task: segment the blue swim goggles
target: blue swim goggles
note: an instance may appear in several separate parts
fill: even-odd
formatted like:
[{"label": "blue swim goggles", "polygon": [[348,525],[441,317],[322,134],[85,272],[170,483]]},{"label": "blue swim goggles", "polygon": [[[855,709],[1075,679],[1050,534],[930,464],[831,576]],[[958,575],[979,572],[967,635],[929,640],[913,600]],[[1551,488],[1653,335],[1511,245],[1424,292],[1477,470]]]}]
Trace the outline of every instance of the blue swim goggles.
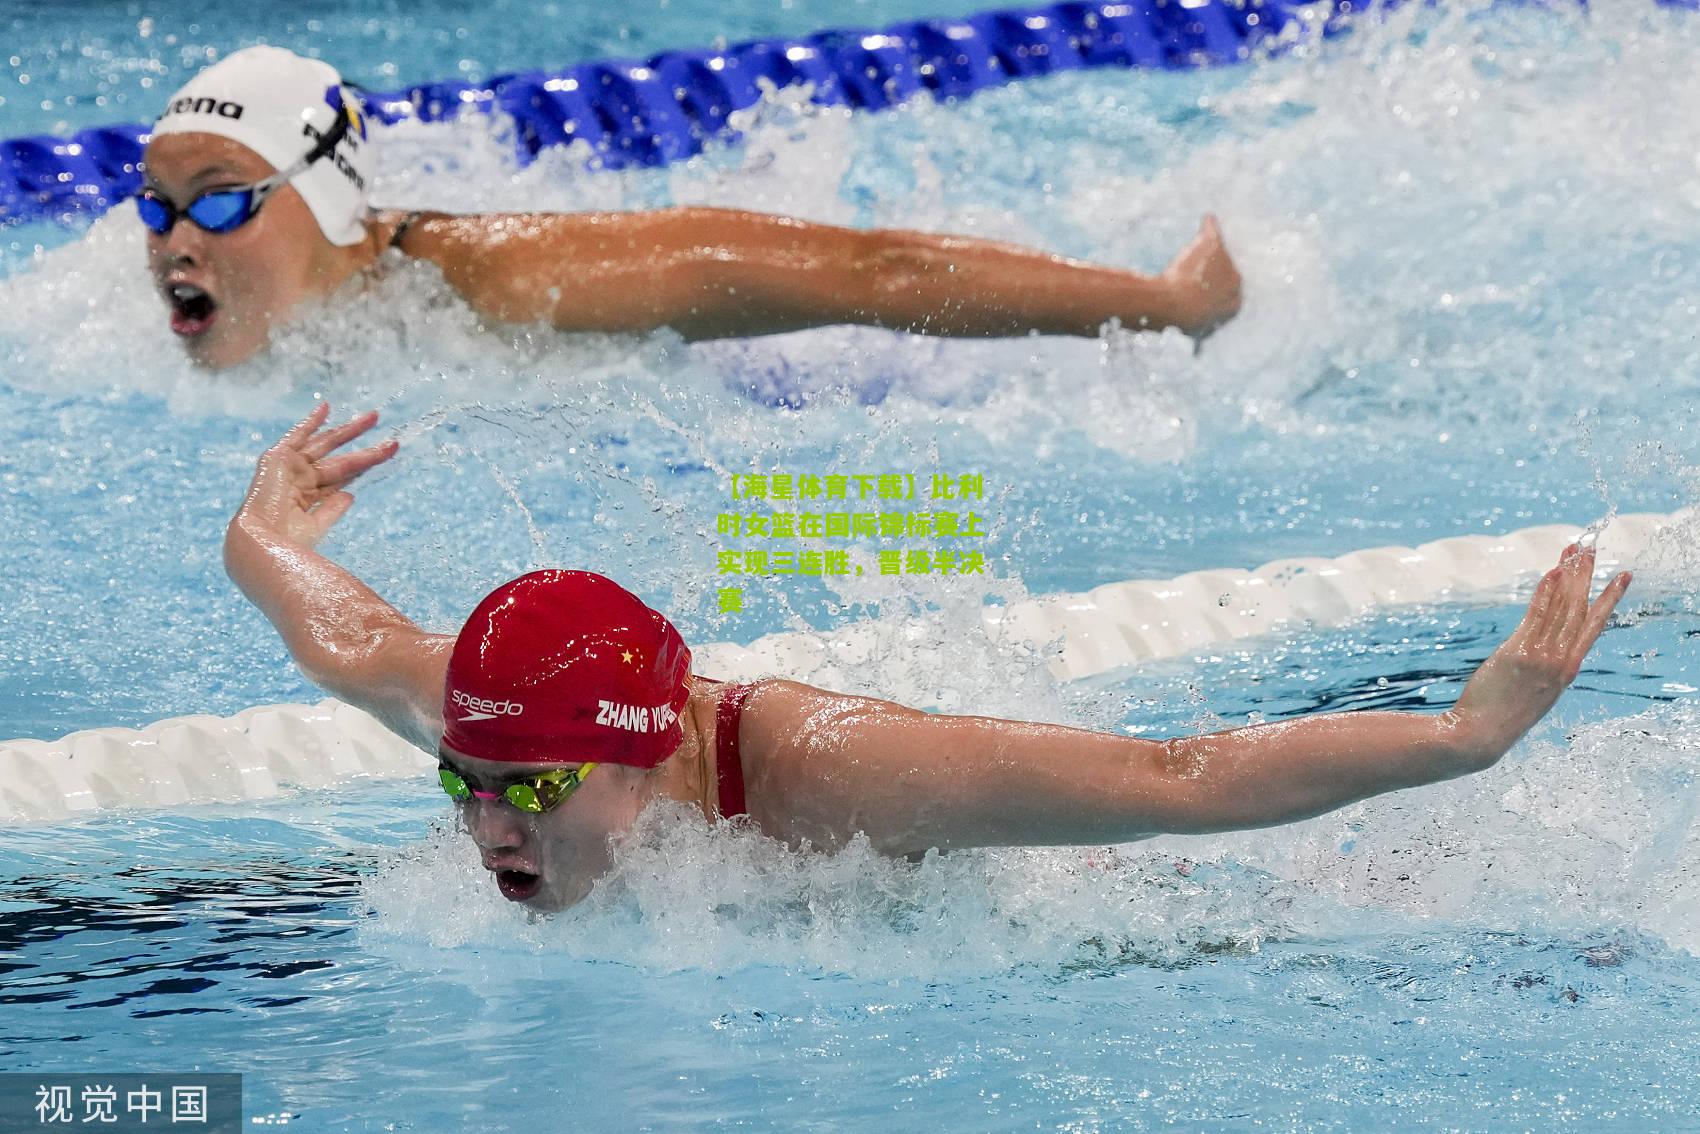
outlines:
[{"label": "blue swim goggles", "polygon": [[326,98],[339,113],[333,125],[302,158],[287,168],[250,185],[210,190],[200,195],[180,210],[173,203],[149,188],[144,188],[135,199],[139,217],[149,230],[158,235],[167,235],[181,217],[186,217],[206,232],[220,234],[234,231],[252,218],[266,199],[280,187],[331,153],[348,134],[358,112],[347,102],[337,87]]}]

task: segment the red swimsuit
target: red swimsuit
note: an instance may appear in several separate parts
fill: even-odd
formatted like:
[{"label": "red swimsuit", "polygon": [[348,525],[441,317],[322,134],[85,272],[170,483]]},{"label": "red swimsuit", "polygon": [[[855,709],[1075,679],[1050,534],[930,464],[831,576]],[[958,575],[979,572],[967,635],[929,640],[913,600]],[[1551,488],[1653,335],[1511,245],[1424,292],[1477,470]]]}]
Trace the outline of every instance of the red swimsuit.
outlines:
[{"label": "red swimsuit", "polygon": [[739,738],[739,729],[744,703],[754,684],[728,685],[722,692],[717,711],[716,734],[716,775],[718,783],[718,808],[721,818],[728,819],[747,814]]}]

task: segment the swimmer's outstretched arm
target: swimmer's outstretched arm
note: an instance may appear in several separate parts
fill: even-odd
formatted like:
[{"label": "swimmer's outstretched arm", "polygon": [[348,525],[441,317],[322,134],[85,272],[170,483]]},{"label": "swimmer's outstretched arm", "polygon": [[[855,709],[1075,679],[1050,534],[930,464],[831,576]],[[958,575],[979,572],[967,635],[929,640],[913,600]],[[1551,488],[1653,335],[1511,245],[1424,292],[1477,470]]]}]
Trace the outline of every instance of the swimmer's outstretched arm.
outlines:
[{"label": "swimmer's outstretched arm", "polygon": [[334,450],[367,432],[378,420],[372,411],[335,428],[322,429],[330,410],[324,402],[261,457],[244,503],[227,528],[224,550],[226,570],[234,582],[273,622],[305,676],[338,698],[373,714],[388,727],[427,751],[435,752],[442,728],[438,698],[453,637],[427,634],[348,571],[313,549],[354,502],[346,487],[361,474],[396,454],[394,440],[336,456]]},{"label": "swimmer's outstretched arm", "polygon": [[832,324],[866,324],[931,335],[993,337],[1045,334],[1093,336],[1113,317],[1130,329],[1175,327],[1201,338],[1239,311],[1241,282],[1213,217],[1206,216],[1197,238],[1159,275],[1147,276],[1003,243],[901,230],[864,231],[730,209],[675,208],[637,213],[429,217],[410,226],[400,245],[407,254],[433,261],[479,313],[507,323],[547,321],[564,330],[625,332],[669,326],[691,339],[762,335]]},{"label": "swimmer's outstretched arm", "polygon": [[1375,795],[1488,769],[1547,712],[1574,677],[1629,583],[1628,574],[1617,575],[1590,606],[1594,552],[1572,547],[1542,580],[1520,626],[1474,674],[1456,705],[1445,713],[1359,712],[1327,715],[1161,742],[1042,724],[968,717],[945,717],[787,683],[764,684],[747,703],[741,734],[751,779],[752,815],[775,835],[835,846],[860,829],[879,849],[898,854],[965,846],[1113,843],[1164,833],[1204,833],[1269,826],[1308,818]]}]

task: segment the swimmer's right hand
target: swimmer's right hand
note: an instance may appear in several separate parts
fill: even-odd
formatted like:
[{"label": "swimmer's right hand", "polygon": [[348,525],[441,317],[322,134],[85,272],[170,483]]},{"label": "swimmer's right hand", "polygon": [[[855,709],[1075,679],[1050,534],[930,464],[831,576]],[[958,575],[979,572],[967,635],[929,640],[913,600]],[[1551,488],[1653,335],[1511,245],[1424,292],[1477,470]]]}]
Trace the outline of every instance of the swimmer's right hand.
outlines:
[{"label": "swimmer's right hand", "polygon": [[1174,258],[1162,274],[1162,279],[1168,284],[1173,308],[1172,321],[1186,334],[1201,342],[1240,311],[1242,299],[1242,278],[1226,248],[1220,227],[1214,215],[1206,214],[1194,240]]},{"label": "swimmer's right hand", "polygon": [[355,499],[346,487],[363,473],[393,456],[399,447],[395,440],[335,456],[335,451],[370,430],[378,421],[378,414],[372,410],[334,428],[323,428],[330,411],[329,403],[320,403],[308,417],[296,425],[260,457],[248,494],[232,522],[232,528],[257,528],[300,545],[312,548],[347,511]]},{"label": "swimmer's right hand", "polygon": [[1575,678],[1584,659],[1597,640],[1632,579],[1628,571],[1617,574],[1590,605],[1589,598],[1595,563],[1595,549],[1572,544],[1562,552],[1559,564],[1543,577],[1519,626],[1476,672],[1448,717],[1459,750],[1476,768],[1492,765],[1547,712]]}]

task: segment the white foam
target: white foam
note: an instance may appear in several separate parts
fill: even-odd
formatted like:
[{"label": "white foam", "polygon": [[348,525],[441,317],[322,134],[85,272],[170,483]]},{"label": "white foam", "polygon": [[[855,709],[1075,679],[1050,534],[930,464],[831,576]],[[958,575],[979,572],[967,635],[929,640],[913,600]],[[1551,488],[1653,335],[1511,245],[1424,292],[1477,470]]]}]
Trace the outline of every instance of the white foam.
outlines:
[{"label": "white foam", "polygon": [[752,832],[709,827],[677,805],[652,806],[620,848],[615,868],[578,907],[552,917],[535,917],[501,899],[464,836],[445,828],[429,841],[398,855],[362,889],[376,935],[448,946],[473,945],[567,951],[586,958],[623,960],[654,968],[727,970],[757,964],[812,967],[877,978],[992,971],[1030,963],[1117,963],[1131,959],[1186,964],[1201,947],[1255,949],[1267,936],[1291,933],[1286,917],[1271,916],[1267,879],[1231,870],[1236,882],[1222,886],[1220,876],[1184,875],[1162,854],[1094,849],[988,851],[929,856],[913,863],[880,856],[859,839],[835,855],[796,853]]},{"label": "white foam", "polygon": [[[115,390],[157,394],[179,414],[293,412],[306,391],[388,400],[421,450],[515,488],[486,507],[536,508],[521,473],[592,477],[602,511],[649,516],[623,550],[641,584],[691,589],[647,544],[700,533],[702,522],[668,513],[666,495],[581,447],[584,421],[650,425],[714,468],[796,453],[797,437],[826,437],[846,459],[926,448],[940,426],[962,424],[1045,461],[1069,455],[1078,438],[1139,460],[1183,460],[1214,427],[1245,417],[1335,446],[1479,425],[1490,444],[1509,426],[1574,440],[1576,409],[1613,412],[1605,436],[1650,432],[1614,409],[1627,401],[1678,420],[1695,401],[1694,300],[1682,251],[1700,232],[1694,61],[1700,23],[1623,0],[1605,0],[1582,12],[1410,6],[1311,55],[1200,82],[1194,108],[1165,106],[1165,76],[1077,76],[990,93],[963,109],[917,105],[881,119],[800,107],[780,93],[748,120],[749,141],[664,172],[589,173],[566,151],[520,171],[482,123],[399,130],[379,199],[454,209],[616,208],[677,202],[755,206],[838,223],[912,224],[1045,244],[1152,271],[1190,235],[1201,211],[1218,210],[1247,275],[1247,311],[1195,358],[1174,338],[1106,336],[1105,342],[960,344],[835,329],[741,346],[684,349],[674,338],[602,339],[488,331],[424,269],[404,269],[283,335],[271,359],[214,379],[184,364],[144,276],[140,228],[125,208],[0,285],[0,332],[11,386],[98,397]],[[1317,910],[1289,919],[1282,904],[1314,893],[1353,906],[1477,920],[1618,917],[1693,949],[1693,837],[1683,820],[1692,722],[1675,709],[1581,730],[1567,749],[1292,831],[1176,846],[1172,853],[1260,865],[1285,881],[1233,880],[1223,920],[1247,941],[1320,923]],[[845,854],[818,860],[681,829],[636,844],[630,863],[680,863],[694,892],[634,874],[608,890],[587,934],[638,910],[627,942],[644,955],[668,955],[643,921],[675,903],[674,932],[701,932],[727,964],[759,955],[765,932],[794,943],[794,954],[873,972],[889,947],[919,973],[932,954],[971,966],[1051,956],[1107,931],[1127,894],[1170,885],[1162,856],[1136,857],[1132,872],[1089,872],[1080,852],[989,853],[909,866]],[[934,593],[933,582],[845,584],[842,599],[894,603],[876,631],[901,661],[882,671],[824,668],[806,677],[912,700],[1054,719],[1058,694],[1036,657],[1015,657],[984,645],[977,599]],[[414,610],[447,589],[469,591],[488,574],[428,548],[392,593]],[[1009,125],[1086,123],[1051,189],[1022,188],[1024,149],[1050,154],[1046,128],[1011,144]],[[1136,941],[1168,943],[1206,923],[1165,894],[1135,908]],[[716,913],[733,898],[723,866],[751,857],[770,880],[752,913]],[[803,393],[809,409],[786,415],[721,394],[755,383]],[[535,561],[581,560],[585,544],[531,523]],[[1607,495],[1648,475],[1647,455],[1600,456]],[[1015,188],[957,201],[954,186],[1001,162]],[[402,931],[428,925],[417,911],[380,885],[380,922]],[[1691,601],[1694,554],[1673,548],[1667,584]],[[353,547],[355,565],[391,568],[393,539]],[[916,946],[902,923],[946,911],[938,936]],[[454,538],[474,541],[508,519],[460,520]],[[1136,142],[1159,156],[1148,169],[1117,154]],[[447,859],[419,867],[439,883],[454,878]],[[890,390],[873,410],[855,403],[872,386]],[[426,903],[453,937],[454,909]],[[966,641],[971,664],[939,668]],[[1508,888],[1497,872],[1509,861],[1524,871]],[[1317,410],[1309,394],[1348,386]]]},{"label": "white foam", "polygon": [[1678,702],[1629,717],[1581,724],[1562,738],[1528,743],[1484,774],[1378,799],[1281,830],[1197,839],[1164,839],[1165,850],[1205,861],[1232,861],[1268,871],[1354,907],[1373,907],[1491,927],[1519,928],[1528,923],[1564,928],[1624,928],[1660,937],[1675,947],[1700,951],[1700,709]]},{"label": "white foam", "polygon": [[1256,951],[1264,942],[1394,929],[1432,919],[1488,930],[1646,934],[1700,953],[1700,714],[1683,704],[1582,727],[1564,742],[1531,743],[1485,774],[1382,798],[1317,820],[1265,832],[1206,838],[1165,838],[1125,847],[976,851],[901,862],[880,856],[859,840],[836,854],[794,853],[752,832],[708,827],[680,806],[653,806],[620,849],[615,869],[578,908],[551,918],[534,918],[500,899],[464,837],[447,829],[396,858],[363,888],[376,934],[446,946],[491,945],[623,960],[658,969],[799,966],[868,977],[936,977],[1029,965],[1189,964],[1216,950]]}]

